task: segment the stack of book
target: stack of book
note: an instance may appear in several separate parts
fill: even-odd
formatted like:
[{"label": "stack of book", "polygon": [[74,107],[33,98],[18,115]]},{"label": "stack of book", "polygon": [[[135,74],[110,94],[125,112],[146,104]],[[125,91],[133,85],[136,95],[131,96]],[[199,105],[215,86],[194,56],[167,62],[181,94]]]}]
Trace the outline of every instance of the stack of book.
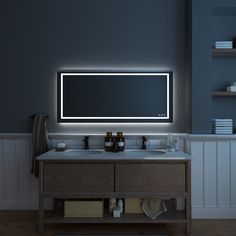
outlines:
[{"label": "stack of book", "polygon": [[231,119],[213,119],[212,122],[212,133],[215,134],[232,134],[233,132],[233,120]]},{"label": "stack of book", "polygon": [[232,49],[233,47],[233,41],[217,41],[213,43],[212,44],[212,48],[221,49]]},{"label": "stack of book", "polygon": [[227,92],[236,92],[236,81],[235,83],[234,81],[232,85],[227,87]]}]

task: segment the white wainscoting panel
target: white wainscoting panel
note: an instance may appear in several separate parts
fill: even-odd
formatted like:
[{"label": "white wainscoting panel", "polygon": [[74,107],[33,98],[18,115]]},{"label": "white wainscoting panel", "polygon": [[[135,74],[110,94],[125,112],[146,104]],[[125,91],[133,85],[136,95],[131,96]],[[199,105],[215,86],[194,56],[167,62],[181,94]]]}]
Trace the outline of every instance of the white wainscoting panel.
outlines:
[{"label": "white wainscoting panel", "polygon": [[236,208],[236,141],[231,141],[231,161],[230,165],[231,181],[231,188],[230,190],[231,194],[230,198],[231,202],[231,206]]},{"label": "white wainscoting panel", "polygon": [[213,140],[205,138],[201,140],[190,141],[192,160],[192,217],[200,219],[236,219],[236,141],[229,139],[229,140],[219,137],[219,141],[215,136]]},{"label": "white wainscoting panel", "polygon": [[218,185],[218,206],[221,207],[229,207],[230,205],[230,187],[231,189],[230,182],[230,142],[224,141],[219,141],[217,146],[218,158],[218,181],[217,179]]},{"label": "white wainscoting panel", "polygon": [[[192,217],[204,219],[229,219],[236,218],[236,137],[231,139],[214,137],[209,139],[203,136],[201,138],[197,137],[197,140],[187,139],[187,142],[181,144],[192,157]],[[38,180],[30,174],[31,160],[31,136],[27,134],[12,135],[8,134],[4,135],[0,135],[0,210],[6,209],[11,210],[17,210],[38,209]],[[65,141],[72,147],[82,147],[82,137],[69,137],[57,135],[57,137],[50,139],[51,147],[56,145],[57,142]],[[140,139],[130,138],[127,143],[132,147],[140,147]],[[102,139],[98,141],[95,137],[91,137],[91,143],[95,146],[101,147],[103,143]],[[53,203],[49,201],[46,204],[47,209]],[[165,137],[162,137],[164,141],[157,141],[158,145],[165,141]],[[151,140],[149,144],[156,144],[156,141]]]},{"label": "white wainscoting panel", "polygon": [[31,175],[30,171],[31,163],[31,139],[29,135],[24,136],[20,135],[21,136],[16,135],[15,137],[11,136],[7,136],[4,138],[1,137],[0,144],[0,209],[14,210],[27,209],[37,209],[38,203],[38,183],[37,178]]},{"label": "white wainscoting panel", "polygon": [[203,189],[204,179],[204,168],[203,170],[204,164],[204,149],[203,142],[201,141],[197,141],[191,144],[191,154],[192,158],[191,171],[192,177],[191,175],[192,181],[192,205],[196,207],[203,207],[204,203],[204,196],[203,192],[204,188]]},{"label": "white wainscoting panel", "polygon": [[203,195],[204,201],[204,206],[207,207],[216,207],[217,205],[217,185],[216,181],[217,175],[217,164],[216,151],[217,153],[216,147],[216,143],[214,142],[204,142],[204,161],[203,165],[204,171],[204,197]]}]

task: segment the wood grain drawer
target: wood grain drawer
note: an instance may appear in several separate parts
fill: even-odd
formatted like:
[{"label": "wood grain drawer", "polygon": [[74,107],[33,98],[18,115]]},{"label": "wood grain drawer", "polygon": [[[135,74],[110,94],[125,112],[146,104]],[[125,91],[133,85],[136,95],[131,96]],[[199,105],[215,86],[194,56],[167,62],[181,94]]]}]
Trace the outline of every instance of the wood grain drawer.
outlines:
[{"label": "wood grain drawer", "polygon": [[172,192],[177,192],[181,193],[185,192],[185,164],[117,164],[115,170],[116,168],[115,175],[115,186],[116,192]]},{"label": "wood grain drawer", "polygon": [[57,163],[58,164],[48,163],[44,163],[44,179],[43,184],[44,192],[105,192],[114,192],[114,164],[77,164],[73,163],[69,164]]}]

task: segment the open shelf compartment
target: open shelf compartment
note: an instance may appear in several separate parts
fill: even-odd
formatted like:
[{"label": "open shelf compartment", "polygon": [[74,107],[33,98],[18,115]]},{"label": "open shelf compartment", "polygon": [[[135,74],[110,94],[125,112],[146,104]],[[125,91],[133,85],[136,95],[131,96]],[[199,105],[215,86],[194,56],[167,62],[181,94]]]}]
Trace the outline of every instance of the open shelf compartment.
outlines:
[{"label": "open shelf compartment", "polygon": [[113,218],[112,214],[105,213],[103,218],[92,218],[88,217],[84,218],[75,217],[71,218],[66,218],[61,214],[55,214],[51,212],[48,216],[45,217],[44,222],[45,223],[186,223],[186,216],[185,211],[168,210],[166,213],[164,213],[155,219],[155,220],[151,219],[144,214],[121,214],[121,218]]}]

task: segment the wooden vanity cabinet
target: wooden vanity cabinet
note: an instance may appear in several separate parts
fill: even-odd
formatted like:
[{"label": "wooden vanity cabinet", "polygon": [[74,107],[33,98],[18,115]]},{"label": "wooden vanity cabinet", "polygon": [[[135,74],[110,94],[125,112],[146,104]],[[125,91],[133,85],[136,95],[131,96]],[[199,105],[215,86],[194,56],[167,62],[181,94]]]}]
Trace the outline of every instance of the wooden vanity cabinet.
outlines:
[{"label": "wooden vanity cabinet", "polygon": [[[182,223],[186,225],[186,234],[190,235],[191,211],[191,203],[190,184],[191,180],[190,169],[190,160],[172,160],[167,160],[113,160],[79,160],[75,161],[69,160],[56,161],[40,160],[39,209],[39,231],[43,233],[43,227],[44,223]],[[121,198],[132,197],[136,198],[155,197],[166,199],[171,198],[185,198],[185,210],[180,211],[175,209],[168,210],[168,212],[163,214],[154,221],[143,214],[123,214],[121,218],[113,218],[111,214],[104,214],[104,218],[65,218],[61,215],[52,217],[44,217],[44,198],[50,198],[73,199],[80,198],[110,198],[112,197]]]}]

